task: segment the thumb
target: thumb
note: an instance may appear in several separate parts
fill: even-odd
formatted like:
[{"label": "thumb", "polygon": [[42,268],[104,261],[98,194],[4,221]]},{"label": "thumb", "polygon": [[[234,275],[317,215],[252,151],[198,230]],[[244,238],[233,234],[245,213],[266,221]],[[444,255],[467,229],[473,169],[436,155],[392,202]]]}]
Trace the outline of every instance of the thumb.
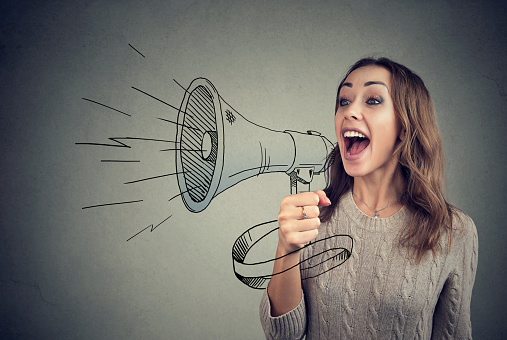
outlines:
[{"label": "thumb", "polygon": [[322,190],[318,190],[314,192],[319,196],[319,205],[322,206],[327,206],[331,205],[331,202],[324,191]]}]

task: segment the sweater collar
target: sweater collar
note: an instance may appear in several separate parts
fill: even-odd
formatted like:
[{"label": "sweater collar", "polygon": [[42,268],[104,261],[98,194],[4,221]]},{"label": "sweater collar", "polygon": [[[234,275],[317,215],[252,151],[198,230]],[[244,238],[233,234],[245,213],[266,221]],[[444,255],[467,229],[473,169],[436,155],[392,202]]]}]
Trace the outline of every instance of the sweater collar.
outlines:
[{"label": "sweater collar", "polygon": [[361,228],[367,229],[371,231],[378,231],[380,232],[392,229],[396,229],[402,225],[406,225],[409,221],[410,214],[405,205],[403,207],[391,216],[382,218],[383,217],[376,218],[367,215],[359,209],[359,208],[354,201],[351,190],[344,195],[340,201],[339,208],[340,213],[344,213],[349,217]]}]

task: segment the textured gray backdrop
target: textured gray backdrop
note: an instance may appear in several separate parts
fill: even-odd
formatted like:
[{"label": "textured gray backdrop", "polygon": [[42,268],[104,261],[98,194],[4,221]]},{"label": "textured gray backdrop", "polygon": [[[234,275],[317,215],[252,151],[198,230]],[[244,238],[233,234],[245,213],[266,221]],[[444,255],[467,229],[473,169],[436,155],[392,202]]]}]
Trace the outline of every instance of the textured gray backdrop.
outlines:
[{"label": "textured gray backdrop", "polygon": [[[174,154],[164,142],[128,141],[133,148],[75,145],[80,142],[113,143],[106,138],[124,136],[174,140],[176,126],[156,118],[176,119],[176,110],[133,89],[132,85],[178,107],[184,92],[172,79],[186,87],[195,77],[207,77],[234,108],[255,123],[278,130],[317,130],[334,141],[333,108],[337,84],[347,67],[363,55],[388,56],[420,73],[432,94],[445,144],[449,200],[474,218],[479,234],[479,265],[472,303],[473,332],[476,339],[499,339],[506,336],[506,251],[506,138],[507,14],[505,1],[138,1],[7,1],[0,3],[0,121],[1,127],[0,334],[1,338],[143,339],[262,339],[257,309],[261,293],[238,282],[232,271],[231,248],[235,238],[252,225],[276,218],[280,199],[289,193],[289,180],[285,174],[267,174],[239,183],[215,198],[208,209],[198,214],[188,212],[180,199],[168,200],[179,193],[174,175],[131,184],[125,182],[174,172]],[[83,209],[92,205],[143,199],[138,203]],[[96,100],[131,115],[122,114],[81,98]],[[135,163],[105,163],[103,160],[140,160]],[[264,256],[272,256],[274,245],[265,245]],[[322,188],[323,179],[317,178],[312,189]],[[169,216],[173,216],[153,230],[148,226],[158,224]]]}]

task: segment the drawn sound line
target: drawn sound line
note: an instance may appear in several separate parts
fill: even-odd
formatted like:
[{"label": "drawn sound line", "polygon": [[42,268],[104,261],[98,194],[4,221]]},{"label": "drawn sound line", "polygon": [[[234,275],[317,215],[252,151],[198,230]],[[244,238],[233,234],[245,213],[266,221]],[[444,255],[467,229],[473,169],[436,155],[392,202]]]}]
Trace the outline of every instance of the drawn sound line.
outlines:
[{"label": "drawn sound line", "polygon": [[202,188],[202,186],[198,186],[190,188],[189,189],[174,196],[167,201],[170,201],[176,198],[177,197],[181,196],[186,193],[190,191],[194,190],[198,188]]},{"label": "drawn sound line", "polygon": [[195,130],[200,131],[200,129],[191,127],[186,125],[175,122],[167,119],[161,118],[157,118],[157,119],[167,122],[177,125],[188,128],[188,129],[192,129]]},{"label": "drawn sound line", "polygon": [[132,201],[118,202],[110,203],[95,205],[83,207],[82,209],[86,209],[100,207],[115,205],[128,204],[134,203],[143,202],[143,200],[134,200],[136,201]]},{"label": "drawn sound line", "polygon": [[144,58],[146,57],[129,43],[128,45],[139,54]]},{"label": "drawn sound line", "polygon": [[157,176],[146,178],[141,179],[127,182],[123,184],[129,184],[136,183],[149,180],[161,178],[170,176],[180,174],[177,172],[175,173],[171,173]]},{"label": "drawn sound line", "polygon": [[187,88],[183,87],[179,82],[174,79],[173,80],[174,82],[181,87],[184,91],[188,93],[188,92]]},{"label": "drawn sound line", "polygon": [[124,163],[138,163],[141,161],[139,160],[101,160],[101,162],[107,162]]},{"label": "drawn sound line", "polygon": [[133,86],[132,87],[133,89],[138,91],[160,102],[178,111],[179,111],[179,108],[176,107],[154,96],[148,93]]},{"label": "drawn sound line", "polygon": [[130,148],[132,147],[124,143],[120,142],[120,140],[130,140],[151,141],[159,142],[172,143],[176,143],[175,141],[171,141],[158,139],[147,138],[131,137],[110,137],[108,139],[117,143],[119,144],[106,144],[102,143],[86,142],[78,142],[74,144],[79,145],[87,145],[102,146],[119,147],[126,148]]},{"label": "drawn sound line", "polygon": [[190,149],[176,148],[173,148],[169,149],[165,149],[159,150],[164,152],[167,151],[181,151],[196,152],[200,152],[204,153],[209,150],[203,149]]},{"label": "drawn sound line", "polygon": [[132,116],[129,114],[114,108],[109,106],[93,100],[86,98],[82,98],[82,99],[99,105],[115,111],[123,114],[130,117]]},{"label": "drawn sound line", "polygon": [[171,215],[165,219],[154,227],[153,228],[153,224],[152,224],[145,228],[140,231],[128,239],[127,238],[127,242],[133,238],[149,228],[151,228],[150,232],[153,232],[156,228],[162,224],[170,218],[173,216]]},{"label": "drawn sound line", "polygon": [[[111,147],[132,149],[132,145],[126,141],[146,141],[153,142],[172,143],[178,146],[178,142],[171,140],[160,139],[140,137],[109,137],[108,139],[112,143],[86,142],[75,142],[76,145],[104,146]],[[104,207],[119,205],[138,203],[143,201],[142,199],[138,200],[115,202],[92,205],[81,208],[86,209]],[[179,174],[176,171],[175,173],[171,173],[134,180],[124,183],[125,184],[132,184],[166,177]],[[145,228],[128,239],[127,242],[149,228],[151,233],[152,232],[171,217],[171,215],[156,225],[152,224]],[[101,162],[106,163],[139,163],[141,160],[102,159]],[[82,99],[107,108],[131,117],[131,115],[107,105],[98,102],[87,98],[82,98]],[[150,94],[135,87],[132,88],[144,94],[177,110],[179,110],[176,107]],[[167,119],[161,118],[157,119],[176,124],[178,124]],[[198,189],[198,187],[188,189],[190,190]],[[129,44],[131,47],[139,53],[133,46]],[[176,196],[175,197],[182,195],[181,193]]]}]

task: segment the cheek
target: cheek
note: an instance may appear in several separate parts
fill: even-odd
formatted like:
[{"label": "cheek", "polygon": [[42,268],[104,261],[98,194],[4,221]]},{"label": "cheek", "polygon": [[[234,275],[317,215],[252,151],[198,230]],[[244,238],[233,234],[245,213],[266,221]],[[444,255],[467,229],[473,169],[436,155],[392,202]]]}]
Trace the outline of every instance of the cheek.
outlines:
[{"label": "cheek", "polygon": [[399,127],[395,120],[391,120],[385,121],[377,122],[375,130],[375,134],[373,134],[372,138],[375,142],[375,147],[377,150],[390,155],[392,152],[398,138],[399,132]]}]

